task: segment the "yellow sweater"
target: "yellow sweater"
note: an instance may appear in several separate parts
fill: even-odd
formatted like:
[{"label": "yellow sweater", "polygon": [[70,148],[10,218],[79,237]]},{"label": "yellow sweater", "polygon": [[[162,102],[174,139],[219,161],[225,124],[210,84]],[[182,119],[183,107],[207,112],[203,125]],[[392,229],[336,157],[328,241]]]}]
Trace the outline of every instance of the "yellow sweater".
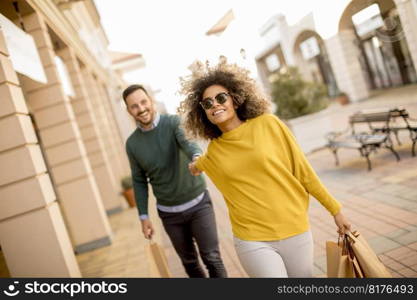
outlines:
[{"label": "yellow sweater", "polygon": [[233,233],[237,237],[244,240],[265,241],[284,239],[304,232],[309,229],[308,214],[309,194],[313,195],[332,215],[337,214],[341,207],[340,203],[332,197],[323,185],[297,144],[292,134],[282,121],[272,114],[265,114],[256,118],[248,120],[237,128],[223,134],[218,138],[211,141],[206,152],[196,163],[197,168],[205,172],[223,195],[228,207]]}]

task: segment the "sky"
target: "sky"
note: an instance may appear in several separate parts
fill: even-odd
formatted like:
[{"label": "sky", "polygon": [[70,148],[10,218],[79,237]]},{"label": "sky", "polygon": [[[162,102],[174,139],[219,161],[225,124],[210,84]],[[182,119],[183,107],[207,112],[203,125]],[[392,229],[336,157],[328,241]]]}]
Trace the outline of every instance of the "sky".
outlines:
[{"label": "sky", "polygon": [[169,113],[174,113],[181,98],[177,92],[179,88],[179,77],[188,74],[187,68],[196,58],[203,59],[212,55],[221,45],[207,42],[208,37],[204,35],[226,12],[232,9],[246,27],[253,30],[244,32],[240,38],[245,38],[248,43],[259,44],[258,30],[273,16],[280,13],[285,15],[289,24],[293,24],[313,10],[313,3],[321,3],[332,7],[337,2],[347,2],[343,0],[258,0],[254,1],[230,0],[213,0],[209,1],[193,0],[94,0],[101,17],[101,22],[109,40],[109,50],[137,53],[143,54],[146,64],[145,69],[130,73],[124,78],[131,83],[141,83],[150,85],[153,90],[159,91],[156,95],[157,100],[164,102]]}]

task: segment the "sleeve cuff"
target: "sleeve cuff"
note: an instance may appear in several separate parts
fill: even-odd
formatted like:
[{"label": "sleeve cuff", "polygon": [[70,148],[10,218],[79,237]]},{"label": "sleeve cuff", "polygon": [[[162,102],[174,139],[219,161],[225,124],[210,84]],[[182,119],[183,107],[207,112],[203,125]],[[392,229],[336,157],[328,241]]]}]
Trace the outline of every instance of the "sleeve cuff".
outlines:
[{"label": "sleeve cuff", "polygon": [[342,206],[339,202],[337,206],[332,212],[331,210],[331,215],[334,216],[338,214],[341,210],[342,208]]},{"label": "sleeve cuff", "polygon": [[203,167],[202,166],[202,157],[201,157],[196,161],[195,166],[196,166],[198,170],[203,171],[204,171]]},{"label": "sleeve cuff", "polygon": [[139,216],[140,220],[145,220],[149,219],[149,216],[147,214],[143,214]]}]

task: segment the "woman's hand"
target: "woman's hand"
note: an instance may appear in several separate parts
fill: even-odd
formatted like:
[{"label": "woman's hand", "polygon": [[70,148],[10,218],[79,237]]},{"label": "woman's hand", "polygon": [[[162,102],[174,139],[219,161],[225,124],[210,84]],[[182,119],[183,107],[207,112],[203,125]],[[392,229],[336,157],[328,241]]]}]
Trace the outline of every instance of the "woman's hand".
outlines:
[{"label": "woman's hand", "polygon": [[200,157],[196,156],[198,157],[194,157],[192,162],[189,163],[188,166],[190,173],[195,176],[198,176],[203,172],[199,170],[196,166],[196,160]]},{"label": "woman's hand", "polygon": [[344,215],[340,212],[334,216],[334,220],[338,228],[337,232],[341,235],[346,234],[344,233],[351,230],[351,225],[350,223]]}]

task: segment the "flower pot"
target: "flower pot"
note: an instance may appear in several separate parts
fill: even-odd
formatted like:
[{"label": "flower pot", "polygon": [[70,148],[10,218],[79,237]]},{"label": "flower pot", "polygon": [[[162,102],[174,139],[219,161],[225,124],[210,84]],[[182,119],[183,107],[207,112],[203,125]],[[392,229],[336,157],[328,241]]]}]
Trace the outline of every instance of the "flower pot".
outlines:
[{"label": "flower pot", "polygon": [[348,96],[346,95],[341,95],[337,97],[336,96],[335,101],[336,101],[340,104],[342,105],[346,105],[350,102]]},{"label": "flower pot", "polygon": [[129,189],[123,191],[123,195],[125,198],[130,208],[132,207],[136,207],[136,203],[135,199],[134,192],[133,188],[129,188]]}]

